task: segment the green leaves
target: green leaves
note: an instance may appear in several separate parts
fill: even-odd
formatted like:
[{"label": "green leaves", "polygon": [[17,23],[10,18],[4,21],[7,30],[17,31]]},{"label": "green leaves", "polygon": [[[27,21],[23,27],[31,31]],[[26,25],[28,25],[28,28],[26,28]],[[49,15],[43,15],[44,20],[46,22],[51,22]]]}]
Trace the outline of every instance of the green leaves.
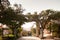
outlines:
[{"label": "green leaves", "polygon": [[58,12],[49,16],[50,19],[56,20],[60,19],[60,12]]},{"label": "green leaves", "polygon": [[16,22],[12,22],[12,20],[15,21],[19,21],[19,24],[22,25],[26,20],[25,16],[21,14],[19,16],[17,12],[16,14],[15,11],[10,7],[0,13],[0,16],[2,16],[0,19],[0,23],[6,24],[9,25],[14,25],[12,24],[16,25]]}]

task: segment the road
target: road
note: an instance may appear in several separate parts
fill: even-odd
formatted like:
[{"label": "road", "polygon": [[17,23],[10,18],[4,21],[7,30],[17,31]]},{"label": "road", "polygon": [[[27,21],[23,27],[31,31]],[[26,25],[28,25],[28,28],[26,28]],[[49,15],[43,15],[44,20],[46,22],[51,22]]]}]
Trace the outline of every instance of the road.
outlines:
[{"label": "road", "polygon": [[26,37],[22,37],[17,40],[55,40],[53,39],[41,39],[37,37],[27,36]]}]

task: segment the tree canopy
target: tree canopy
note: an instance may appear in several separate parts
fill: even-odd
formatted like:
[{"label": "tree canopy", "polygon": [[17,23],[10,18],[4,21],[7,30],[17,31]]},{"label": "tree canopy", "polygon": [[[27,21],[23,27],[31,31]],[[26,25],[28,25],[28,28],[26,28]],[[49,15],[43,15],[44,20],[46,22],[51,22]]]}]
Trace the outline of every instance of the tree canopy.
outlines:
[{"label": "tree canopy", "polygon": [[[0,7],[3,7],[2,9],[0,9],[1,11],[0,11],[0,23],[2,23],[2,24],[6,24],[6,25],[13,25],[13,24],[16,24],[17,21],[19,22],[19,25],[22,25],[27,20],[24,15],[22,14],[23,10],[21,9],[21,7],[19,7],[20,9],[16,9],[16,10],[12,9],[12,7],[9,7],[9,5],[8,5],[8,8],[4,7],[4,5],[1,4],[1,6]],[[19,15],[18,15],[19,12]],[[22,11],[21,10],[22,10]]]}]

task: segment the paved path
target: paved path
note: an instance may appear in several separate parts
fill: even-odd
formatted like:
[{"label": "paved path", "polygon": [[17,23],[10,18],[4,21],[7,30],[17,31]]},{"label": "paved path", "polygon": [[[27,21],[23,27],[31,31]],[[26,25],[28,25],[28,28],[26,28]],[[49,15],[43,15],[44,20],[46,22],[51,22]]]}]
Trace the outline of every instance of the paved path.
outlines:
[{"label": "paved path", "polygon": [[55,40],[53,39],[41,39],[37,37],[25,36],[27,37],[22,37],[17,40]]}]

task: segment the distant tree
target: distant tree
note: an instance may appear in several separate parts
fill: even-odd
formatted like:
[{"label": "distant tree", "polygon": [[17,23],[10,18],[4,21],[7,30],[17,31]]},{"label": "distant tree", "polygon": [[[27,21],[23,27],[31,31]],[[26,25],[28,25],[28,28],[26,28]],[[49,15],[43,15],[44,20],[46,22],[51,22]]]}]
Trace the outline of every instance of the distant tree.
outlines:
[{"label": "distant tree", "polygon": [[22,32],[22,36],[28,36],[28,31],[23,30]]},{"label": "distant tree", "polygon": [[35,34],[36,34],[36,28],[31,28],[32,35]]}]

